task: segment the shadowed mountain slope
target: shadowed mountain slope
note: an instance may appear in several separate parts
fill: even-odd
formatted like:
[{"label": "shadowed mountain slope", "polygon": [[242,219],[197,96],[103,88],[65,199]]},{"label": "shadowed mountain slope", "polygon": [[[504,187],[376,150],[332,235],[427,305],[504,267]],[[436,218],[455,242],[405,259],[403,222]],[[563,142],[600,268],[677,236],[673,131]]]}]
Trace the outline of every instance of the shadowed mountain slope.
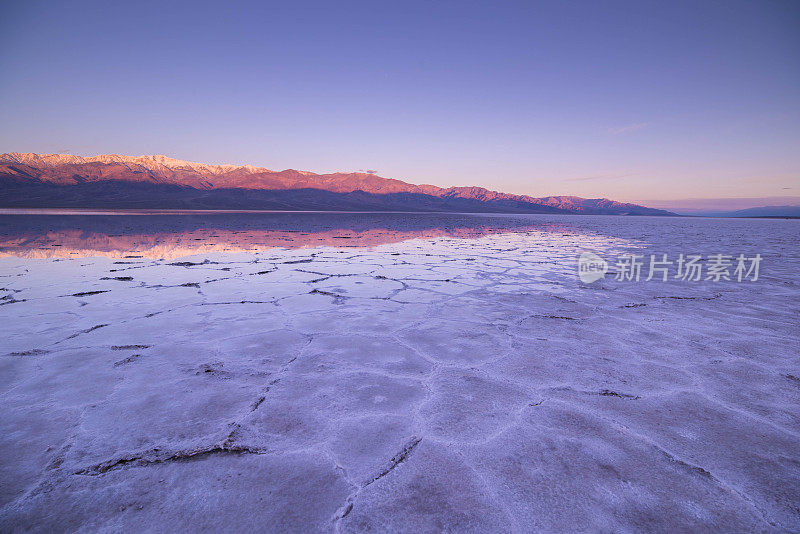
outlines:
[{"label": "shadowed mountain slope", "polygon": [[460,187],[442,188],[431,185],[416,185],[367,173],[343,173],[321,174],[292,170],[275,171],[248,165],[211,165],[189,162],[158,155],[134,157],[115,155],[88,157],[53,154],[10,153],[0,155],[0,207],[172,208],[195,209],[350,210],[387,211],[444,211],[650,215],[672,215],[666,211],[607,200],[564,196],[539,198],[498,192],[479,187]]}]

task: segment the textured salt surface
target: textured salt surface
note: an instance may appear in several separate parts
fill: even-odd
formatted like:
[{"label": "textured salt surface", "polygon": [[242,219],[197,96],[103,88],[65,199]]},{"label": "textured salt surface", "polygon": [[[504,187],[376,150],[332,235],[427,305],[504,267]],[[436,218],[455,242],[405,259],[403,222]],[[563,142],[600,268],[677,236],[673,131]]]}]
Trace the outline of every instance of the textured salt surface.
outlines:
[{"label": "textured salt surface", "polygon": [[[162,249],[164,259],[106,257],[0,258],[0,403],[0,530],[297,531],[786,531],[800,529],[800,312],[798,222],[778,221],[530,217],[531,225],[462,237],[412,239],[364,248],[319,247],[232,253],[209,251],[176,259]],[[611,274],[591,285],[580,284],[574,271],[576,254],[588,249],[610,257],[628,249],[643,253],[763,254],[762,274],[758,282],[617,282]]]}]

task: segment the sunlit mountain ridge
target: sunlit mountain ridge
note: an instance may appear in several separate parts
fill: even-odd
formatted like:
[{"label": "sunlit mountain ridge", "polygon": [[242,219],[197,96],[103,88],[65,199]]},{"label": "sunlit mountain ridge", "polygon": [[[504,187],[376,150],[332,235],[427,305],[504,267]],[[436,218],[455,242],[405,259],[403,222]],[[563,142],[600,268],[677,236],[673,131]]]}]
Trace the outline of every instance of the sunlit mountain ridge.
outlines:
[{"label": "sunlit mountain ridge", "polygon": [[527,213],[562,213],[630,215],[672,215],[667,211],[605,199],[588,199],[572,196],[536,197],[499,192],[476,186],[443,188],[432,185],[417,185],[364,172],[343,172],[319,174],[291,169],[276,171],[250,165],[212,165],[185,161],[161,155],[143,156],[102,155],[90,157],[60,154],[7,153],[0,155],[0,207],[67,207],[321,210],[414,211],[461,211]]}]

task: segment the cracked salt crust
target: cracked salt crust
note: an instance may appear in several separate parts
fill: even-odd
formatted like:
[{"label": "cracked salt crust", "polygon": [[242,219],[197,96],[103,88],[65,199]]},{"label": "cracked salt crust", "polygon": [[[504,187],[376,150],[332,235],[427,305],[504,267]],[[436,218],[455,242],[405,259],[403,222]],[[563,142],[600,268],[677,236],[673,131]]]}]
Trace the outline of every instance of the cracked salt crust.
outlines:
[{"label": "cracked salt crust", "polygon": [[[4,333],[0,346],[0,530],[116,530],[457,531],[661,530],[783,531],[800,529],[800,385],[800,314],[798,226],[794,221],[736,221],[595,217],[533,218],[549,226],[483,233],[472,238],[441,236],[360,247],[258,248],[250,252],[205,251],[190,256],[125,258],[136,253],[36,259],[36,254],[0,258],[0,309]],[[630,249],[640,253],[762,253],[763,277],[756,283],[616,282],[611,275],[589,287],[576,280],[574,258],[585,248],[610,257]]]}]

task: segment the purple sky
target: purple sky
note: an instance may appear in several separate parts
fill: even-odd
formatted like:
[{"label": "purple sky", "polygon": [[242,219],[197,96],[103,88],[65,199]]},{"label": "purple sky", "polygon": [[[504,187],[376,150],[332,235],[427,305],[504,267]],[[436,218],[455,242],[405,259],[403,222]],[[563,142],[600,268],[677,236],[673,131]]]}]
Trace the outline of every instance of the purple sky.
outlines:
[{"label": "purple sky", "polygon": [[464,2],[44,2],[8,0],[0,13],[0,152],[160,154],[207,163],[249,163],[273,169],[296,168],[318,172],[375,168],[381,176],[444,186],[473,185],[531,195],[569,194],[627,200],[746,197],[798,197],[800,190],[800,1]]}]

